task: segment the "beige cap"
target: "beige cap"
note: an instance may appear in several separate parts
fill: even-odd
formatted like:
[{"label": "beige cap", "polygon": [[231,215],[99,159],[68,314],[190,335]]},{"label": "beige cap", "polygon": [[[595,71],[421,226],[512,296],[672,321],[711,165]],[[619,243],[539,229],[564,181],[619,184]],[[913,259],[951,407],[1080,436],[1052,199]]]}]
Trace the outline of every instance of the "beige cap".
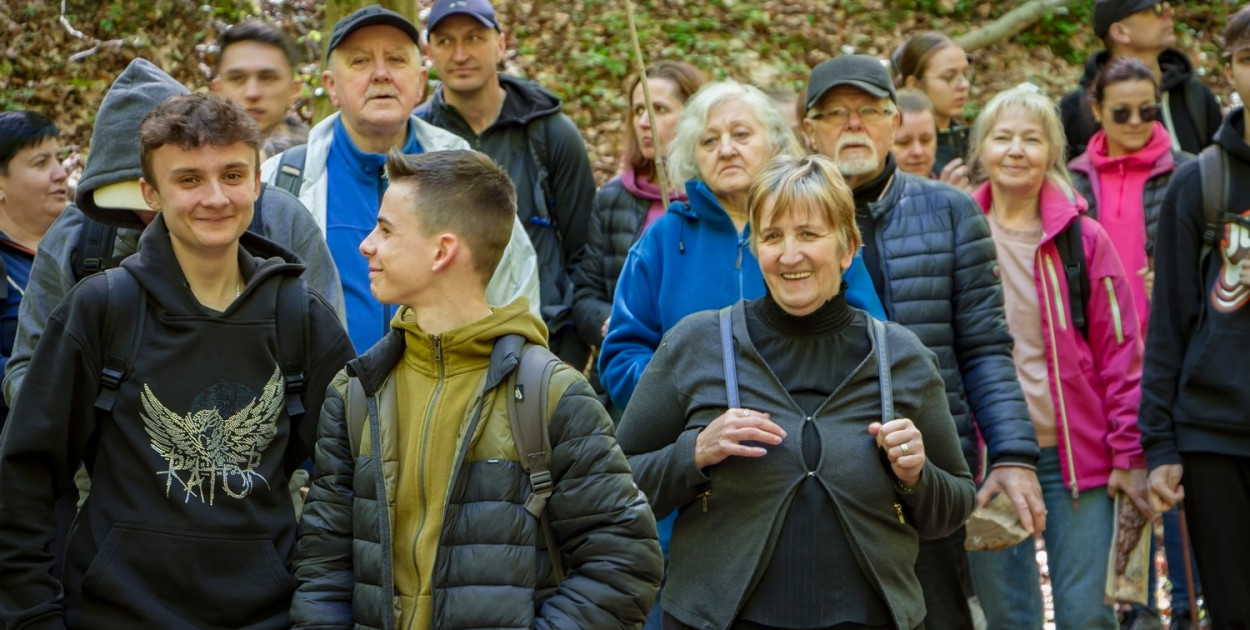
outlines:
[{"label": "beige cap", "polygon": [[93,191],[93,201],[97,207],[113,209],[126,209],[140,211],[152,211],[144,199],[139,182],[135,180],[130,180],[104,186]]}]

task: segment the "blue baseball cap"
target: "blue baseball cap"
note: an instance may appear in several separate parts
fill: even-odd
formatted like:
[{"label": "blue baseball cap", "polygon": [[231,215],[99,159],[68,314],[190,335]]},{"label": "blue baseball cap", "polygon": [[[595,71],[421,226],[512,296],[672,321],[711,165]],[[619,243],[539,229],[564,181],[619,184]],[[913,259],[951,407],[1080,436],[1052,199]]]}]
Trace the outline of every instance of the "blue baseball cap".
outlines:
[{"label": "blue baseball cap", "polygon": [[499,31],[500,29],[494,8],[489,0],[437,0],[431,9],[428,16],[426,33],[427,37],[443,19],[453,15],[470,15],[486,26]]}]

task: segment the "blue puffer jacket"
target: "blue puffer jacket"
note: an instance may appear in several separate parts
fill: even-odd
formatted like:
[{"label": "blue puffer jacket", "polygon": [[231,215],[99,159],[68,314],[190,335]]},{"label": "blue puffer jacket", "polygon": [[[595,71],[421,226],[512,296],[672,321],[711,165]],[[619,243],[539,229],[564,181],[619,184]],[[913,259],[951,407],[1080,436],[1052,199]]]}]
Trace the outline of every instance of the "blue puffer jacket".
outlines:
[{"label": "blue puffer jacket", "polygon": [[996,253],[987,222],[972,198],[954,187],[897,171],[893,182],[879,201],[868,205],[875,241],[864,246],[876,248],[883,265],[885,310],[890,320],[907,326],[937,355],[951,410],[970,469],[977,471],[979,460],[973,417],[988,447],[988,463],[1007,461],[1035,463],[1039,447],[1016,375],[1011,352],[1012,340],[1004,315],[1002,290],[996,259]]},{"label": "blue puffer jacket", "polygon": [[[627,405],[637,383],[664,334],[685,316],[703,310],[718,309],[745,299],[761,298],[766,291],[759,265],[749,247],[749,226],[739,233],[728,214],[702,181],[691,181],[686,186],[689,202],[672,204],[667,213],[646,230],[630,252],[618,280],[608,332],[603,341],[600,358],[601,379],[613,402],[623,408]],[[848,303],[882,320],[885,316],[863,261],[858,255],[844,275]]]}]

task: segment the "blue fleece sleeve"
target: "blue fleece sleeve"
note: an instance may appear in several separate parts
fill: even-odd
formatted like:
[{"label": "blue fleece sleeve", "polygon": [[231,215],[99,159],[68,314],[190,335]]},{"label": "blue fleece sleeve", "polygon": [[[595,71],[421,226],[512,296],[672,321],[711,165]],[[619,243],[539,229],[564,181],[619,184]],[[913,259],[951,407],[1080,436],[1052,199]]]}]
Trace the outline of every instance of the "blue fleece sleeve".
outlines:
[{"label": "blue fleece sleeve", "polygon": [[664,331],[656,303],[656,286],[644,249],[648,236],[644,233],[644,239],[631,249],[618,280],[607,333],[603,341],[599,360],[600,378],[613,403],[622,408],[626,407],[641,376],[659,344]]},{"label": "blue fleece sleeve", "polygon": [[871,277],[863,261],[861,253],[856,253],[849,268],[844,272],[843,276],[845,283],[847,303],[851,306],[866,311],[875,318],[882,321],[887,321],[887,318]]}]

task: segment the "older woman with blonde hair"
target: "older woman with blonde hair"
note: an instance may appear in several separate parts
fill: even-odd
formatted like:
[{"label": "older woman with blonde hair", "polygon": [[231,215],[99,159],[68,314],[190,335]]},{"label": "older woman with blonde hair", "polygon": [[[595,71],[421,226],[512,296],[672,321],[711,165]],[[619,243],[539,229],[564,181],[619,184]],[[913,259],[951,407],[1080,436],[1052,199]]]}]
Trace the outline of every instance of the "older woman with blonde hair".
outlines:
[{"label": "older woman with blonde hair", "polygon": [[762,297],[687,317],[668,333],[638,383],[641,392],[626,410],[617,437],[658,517],[677,512],[668,578],[663,597],[665,628],[917,628],[925,618],[924,600],[914,569],[919,537],[940,537],[960,527],[973,508],[975,489],[961,450],[934,355],[904,326],[880,322],[848,304],[842,278],[860,244],[851,191],[829,158],[777,156],[757,177],[746,202],[753,231],[749,239],[767,288]]},{"label": "older woman with blonde hair", "polygon": [[[1037,470],[1047,511],[1045,540],[1058,628],[1119,628],[1113,608],[1103,602],[1103,592],[1115,518],[1113,497],[1122,491],[1147,514],[1145,462],[1136,421],[1142,358],[1138,319],[1126,273],[1107,234],[1098,223],[1084,216],[1086,201],[1074,193],[1064,161],[1065,137],[1054,103],[1035,91],[1021,87],[998,94],[981,113],[972,129],[971,163],[976,173],[989,178],[973,195],[987,215],[1000,266],[1006,315],[1014,341],[1014,360],[1041,451]],[[1032,540],[1003,551],[970,553],[975,585],[991,628],[1042,628],[1043,608]],[[1071,298],[1073,282],[1086,287],[1083,308]],[[1063,251],[1080,253],[1065,267]]]},{"label": "older woman with blonde hair", "polygon": [[[668,154],[668,172],[673,185],[684,185],[688,201],[671,204],[667,213],[652,224],[629,253],[617,282],[612,311],[600,358],[601,379],[614,404],[625,408],[632,398],[637,382],[665,332],[687,315],[702,310],[724,306],[764,295],[764,282],[749,246],[746,199],[752,181],[769,159],[779,155],[798,155],[803,152],[788,124],[769,97],[755,87],[729,81],[705,84],[687,103]],[[870,309],[877,317],[885,317],[863,263],[857,259],[849,278],[852,303]]]}]

